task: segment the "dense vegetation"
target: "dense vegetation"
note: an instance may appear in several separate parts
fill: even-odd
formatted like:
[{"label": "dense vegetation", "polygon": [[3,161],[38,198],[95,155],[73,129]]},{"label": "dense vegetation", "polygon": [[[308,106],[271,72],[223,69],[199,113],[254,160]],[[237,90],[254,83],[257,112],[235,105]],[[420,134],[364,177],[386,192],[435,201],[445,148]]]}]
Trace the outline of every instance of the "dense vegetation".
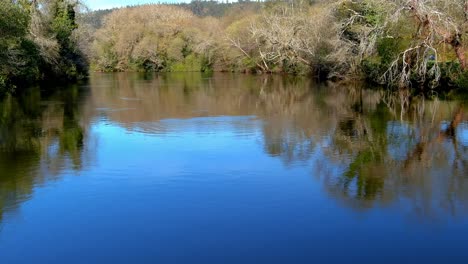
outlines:
[{"label": "dense vegetation", "polygon": [[211,1],[194,1],[187,3],[169,5],[155,4],[108,10],[79,12],[82,7],[76,0],[1,0],[0,15],[0,91],[12,90],[19,84],[52,78],[56,79],[73,80],[85,76],[87,71],[86,57],[91,61],[92,69],[98,71],[219,71],[303,74],[313,74],[324,79],[343,80],[363,79],[392,87],[411,87],[430,92],[435,88],[455,88],[468,90],[468,78],[465,54],[467,44],[466,37],[468,21],[468,1],[464,0],[297,0],[241,1],[232,3]]},{"label": "dense vegetation", "polygon": [[307,74],[314,73],[325,78],[343,80],[366,78],[371,81],[395,87],[435,88],[441,85],[463,87],[467,86],[468,75],[464,73],[465,66],[466,32],[468,4],[463,0],[436,1],[432,0],[348,0],[322,1],[290,0],[288,1],[245,2],[233,4],[194,1],[190,4],[168,6],[164,5],[149,5],[115,10],[103,18],[102,26],[96,32],[92,50],[92,60],[95,69],[101,71],[228,71],[251,72],[282,72],[296,74]]},{"label": "dense vegetation", "polygon": [[40,81],[55,80],[75,80],[83,77],[87,74],[88,68],[87,60],[78,48],[75,31],[78,27],[76,20],[78,5],[77,1],[67,0],[0,0],[0,94],[7,92],[12,92],[18,87]]}]

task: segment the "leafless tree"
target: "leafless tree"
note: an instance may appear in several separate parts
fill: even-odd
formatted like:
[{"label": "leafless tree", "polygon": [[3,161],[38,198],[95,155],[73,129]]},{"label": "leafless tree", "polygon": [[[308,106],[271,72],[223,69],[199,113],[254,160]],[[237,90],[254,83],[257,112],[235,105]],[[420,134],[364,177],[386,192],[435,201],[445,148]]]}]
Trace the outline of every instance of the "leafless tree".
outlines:
[{"label": "leafless tree", "polygon": [[444,1],[428,0],[405,0],[403,1],[398,1],[394,4],[395,10],[390,18],[390,22],[397,23],[403,20],[413,24],[415,29],[411,44],[407,49],[400,53],[399,57],[395,59],[384,76],[386,82],[397,85],[400,87],[406,87],[411,85],[411,79],[412,75],[416,75],[420,82],[426,82],[429,78],[432,85],[436,85],[439,81],[441,76],[440,61],[441,47],[448,44],[453,50],[462,70],[466,69],[466,59],[463,38],[467,21],[468,1],[464,0],[448,0]]}]

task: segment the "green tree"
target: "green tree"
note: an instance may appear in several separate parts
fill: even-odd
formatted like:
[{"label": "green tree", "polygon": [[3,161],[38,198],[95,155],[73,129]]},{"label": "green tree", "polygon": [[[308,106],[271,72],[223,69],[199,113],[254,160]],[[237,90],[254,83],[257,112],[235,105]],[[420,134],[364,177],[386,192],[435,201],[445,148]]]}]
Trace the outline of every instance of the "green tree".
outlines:
[{"label": "green tree", "polygon": [[14,91],[18,88],[24,87],[36,81],[51,79],[75,80],[85,76],[88,70],[86,58],[78,47],[75,31],[78,27],[76,20],[77,1],[67,0],[20,0],[16,1],[6,0],[0,0],[0,94]]},{"label": "green tree", "polygon": [[29,21],[30,22],[28,10],[24,8],[24,5],[8,0],[0,0],[0,89],[0,94],[14,90],[17,83],[33,80],[38,77],[37,52],[35,45],[27,37]]},{"label": "green tree", "polygon": [[77,3],[67,0],[54,0],[51,5],[51,28],[55,35],[59,46],[59,60],[58,65],[61,70],[60,74],[67,79],[76,79],[84,76],[88,71],[86,59],[82,53],[78,48],[78,46],[74,38],[74,31],[78,28],[78,24],[76,22],[76,12],[75,10]]}]

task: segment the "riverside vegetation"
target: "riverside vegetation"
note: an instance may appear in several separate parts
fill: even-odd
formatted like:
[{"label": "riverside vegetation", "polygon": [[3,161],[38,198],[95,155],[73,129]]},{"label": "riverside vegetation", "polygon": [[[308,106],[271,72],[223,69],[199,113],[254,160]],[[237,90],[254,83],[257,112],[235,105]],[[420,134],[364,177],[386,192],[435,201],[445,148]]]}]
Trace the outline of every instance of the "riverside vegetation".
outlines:
[{"label": "riverside vegetation", "polygon": [[78,47],[77,18],[79,3],[69,0],[20,0],[16,1],[6,0],[0,0],[0,93],[13,92],[19,87],[24,87],[38,81],[51,80],[75,81],[86,76],[88,71],[88,63],[86,58]]},{"label": "riverside vegetation", "polygon": [[88,60],[93,71],[132,71],[183,72],[191,71],[204,72],[218,71],[312,75],[337,81],[364,80],[394,88],[409,88],[419,92],[448,91],[464,92],[468,90],[468,77],[465,54],[467,45],[466,36],[468,25],[468,0],[438,0],[303,0],[221,3],[213,1],[194,1],[188,4],[169,5],[155,4],[92,12],[87,11],[79,2],[71,0],[14,1],[1,0],[0,31],[2,35],[0,42],[1,51],[0,90],[11,90],[23,82],[43,80],[55,75],[67,80],[77,79],[86,75]]}]

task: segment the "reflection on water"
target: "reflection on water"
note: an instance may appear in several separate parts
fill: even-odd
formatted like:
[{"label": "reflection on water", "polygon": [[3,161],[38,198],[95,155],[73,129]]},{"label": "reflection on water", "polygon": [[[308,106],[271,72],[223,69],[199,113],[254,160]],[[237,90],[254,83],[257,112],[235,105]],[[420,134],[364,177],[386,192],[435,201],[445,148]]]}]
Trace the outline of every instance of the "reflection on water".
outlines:
[{"label": "reflection on water", "polygon": [[[85,177],[101,177],[100,187],[107,188],[105,179],[114,180],[127,179],[126,188],[131,191],[135,181],[148,181],[150,177],[160,177],[173,174],[184,175],[178,182],[160,183],[168,186],[174,184],[183,189],[193,175],[199,173],[197,180],[205,183],[214,182],[227,188],[233,179],[243,179],[241,175],[271,175],[271,185],[287,187],[288,171],[307,174],[311,185],[318,184],[323,197],[358,212],[391,208],[422,220],[466,217],[468,206],[468,131],[467,108],[462,102],[424,99],[418,97],[408,98],[380,91],[351,86],[319,85],[306,78],[217,74],[212,76],[197,74],[144,75],[139,74],[95,74],[86,86],[67,88],[56,94],[45,96],[36,89],[18,98],[6,97],[0,104],[0,222],[5,212],[13,212],[27,200],[34,200],[34,191],[72,173]],[[264,168],[261,164],[271,163],[267,158],[281,161],[281,169],[274,165]],[[106,159],[113,159],[112,167],[105,167]],[[262,188],[268,188],[267,176],[262,181]],[[116,151],[123,155],[119,162]],[[286,204],[277,204],[281,208],[290,206]],[[215,179],[208,175],[221,174]],[[279,181],[274,175],[283,175]],[[245,159],[253,163],[248,167]]]},{"label": "reflection on water", "polygon": [[11,210],[17,207],[19,203],[30,198],[36,186],[45,184],[49,181],[58,179],[63,171],[69,169],[77,171],[83,169],[83,152],[84,137],[87,124],[82,124],[86,120],[81,117],[80,111],[81,105],[81,95],[78,87],[71,87],[54,95],[42,99],[40,89],[32,89],[26,94],[16,97],[9,96],[0,100],[0,222],[5,211]]},{"label": "reflection on water", "polygon": [[426,102],[421,99],[415,98],[407,112],[396,114],[394,108],[390,107],[385,102],[387,95],[382,95],[377,104],[366,106],[366,103],[361,111],[355,111],[350,119],[339,121],[336,128],[330,132],[329,152],[333,164],[339,164],[345,168],[343,172],[337,175],[324,173],[329,181],[334,183],[327,186],[331,192],[358,206],[370,206],[378,204],[386,204],[400,200],[415,213],[425,216],[439,214],[443,217],[447,214],[454,215],[458,212],[467,210],[467,173],[468,149],[460,142],[465,132],[463,126],[465,109],[460,103],[435,101]]},{"label": "reflection on water", "polygon": [[[380,91],[366,90],[355,87],[316,85],[308,79],[273,76],[247,76],[237,77],[226,75],[212,77],[177,75],[151,77],[146,80],[129,75],[104,75],[93,79],[91,86],[95,87],[90,104],[103,116],[130,130],[151,134],[170,134],[183,128],[184,122],[169,122],[163,120],[190,118],[204,116],[255,116],[262,121],[259,129],[257,123],[232,123],[233,129],[243,131],[261,129],[265,153],[280,158],[286,165],[295,163],[306,164],[310,162],[315,163],[315,171],[311,174],[322,181],[330,195],[360,208],[386,204],[403,200],[419,215],[445,213],[454,215],[468,206],[468,159],[466,107],[460,102],[435,100],[430,101],[415,97],[409,105],[406,98]],[[216,121],[208,119],[206,126],[216,130]]]}]

